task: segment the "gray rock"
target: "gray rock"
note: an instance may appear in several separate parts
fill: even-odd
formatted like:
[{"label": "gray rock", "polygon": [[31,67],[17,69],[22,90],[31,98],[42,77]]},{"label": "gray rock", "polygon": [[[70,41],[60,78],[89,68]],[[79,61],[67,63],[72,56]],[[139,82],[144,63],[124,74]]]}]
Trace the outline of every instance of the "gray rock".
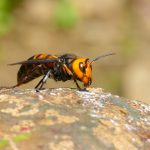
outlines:
[{"label": "gray rock", "polygon": [[134,100],[127,100],[102,91],[102,89],[96,88],[98,89],[93,88],[87,89],[90,91],[79,91],[75,89],[63,88],[56,89],[48,89],[37,92],[32,89],[25,90],[15,89],[0,89],[0,148],[8,150],[10,149],[15,150],[62,150],[103,150],[112,149],[123,150],[128,149],[132,150],[143,149],[148,150],[150,146],[150,105]]}]

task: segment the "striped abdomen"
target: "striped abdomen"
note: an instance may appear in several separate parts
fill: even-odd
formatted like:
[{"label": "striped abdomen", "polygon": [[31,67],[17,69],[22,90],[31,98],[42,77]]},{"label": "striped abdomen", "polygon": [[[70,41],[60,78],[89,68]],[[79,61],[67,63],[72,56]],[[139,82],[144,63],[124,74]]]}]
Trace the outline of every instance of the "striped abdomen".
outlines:
[{"label": "striped abdomen", "polygon": [[[33,80],[34,79],[41,76],[42,75],[46,74],[46,73],[48,70],[53,68],[53,64],[56,62],[48,62],[50,63],[45,63],[29,64],[22,64],[18,72],[17,76],[17,80],[18,84],[21,83],[19,84],[23,84]],[[28,60],[35,60],[53,58],[57,58],[57,57],[52,55],[46,54],[39,54],[35,55],[29,58]]]}]

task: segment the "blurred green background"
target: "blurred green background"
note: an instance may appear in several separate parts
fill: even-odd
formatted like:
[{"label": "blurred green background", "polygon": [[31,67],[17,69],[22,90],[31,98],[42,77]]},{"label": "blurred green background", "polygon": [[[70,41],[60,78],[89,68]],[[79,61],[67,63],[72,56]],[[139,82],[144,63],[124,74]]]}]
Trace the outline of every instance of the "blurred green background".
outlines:
[{"label": "blurred green background", "polygon": [[[90,1],[84,0],[0,0],[0,81],[0,86],[10,86],[16,84],[16,77],[19,66],[10,67],[7,64],[27,59],[34,54],[43,52],[51,54],[55,54],[74,53],[80,56],[92,59],[100,55],[111,52],[115,52],[117,55],[100,60],[93,65],[93,82],[92,86],[96,87],[100,87],[104,89],[108,92],[133,99],[138,99],[149,103],[150,97],[149,93],[150,91],[150,49],[150,5],[149,0],[88,0]],[[75,87],[74,82],[57,83],[51,80],[50,79],[45,87]],[[33,88],[38,81],[36,80],[19,88]]]}]

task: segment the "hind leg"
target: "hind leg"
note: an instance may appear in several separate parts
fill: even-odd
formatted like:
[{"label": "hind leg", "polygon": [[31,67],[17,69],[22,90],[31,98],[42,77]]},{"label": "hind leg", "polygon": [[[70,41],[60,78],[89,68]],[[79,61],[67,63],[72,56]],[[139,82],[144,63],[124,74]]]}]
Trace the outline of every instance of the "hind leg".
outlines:
[{"label": "hind leg", "polygon": [[44,76],[35,87],[36,90],[41,90],[44,84],[45,84],[51,73],[51,70],[49,70],[46,74],[45,76],[44,74]]}]

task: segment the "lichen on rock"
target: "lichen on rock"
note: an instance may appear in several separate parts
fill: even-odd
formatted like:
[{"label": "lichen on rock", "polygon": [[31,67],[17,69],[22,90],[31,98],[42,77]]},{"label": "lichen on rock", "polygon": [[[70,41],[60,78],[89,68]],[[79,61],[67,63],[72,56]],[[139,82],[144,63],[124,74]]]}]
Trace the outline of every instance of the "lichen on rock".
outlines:
[{"label": "lichen on rock", "polygon": [[37,92],[33,89],[22,90],[18,89],[1,89],[0,94],[0,148],[10,149],[10,147],[14,146],[19,149],[26,150],[42,149],[71,150],[79,149],[82,150],[101,150],[113,149],[124,150],[124,148],[129,149],[143,149],[147,150],[150,146],[150,105],[134,100],[127,100],[118,96],[103,92],[103,90],[99,88],[89,88],[88,91],[79,91],[75,89],[65,88],[60,88],[56,89],[47,89]]}]

